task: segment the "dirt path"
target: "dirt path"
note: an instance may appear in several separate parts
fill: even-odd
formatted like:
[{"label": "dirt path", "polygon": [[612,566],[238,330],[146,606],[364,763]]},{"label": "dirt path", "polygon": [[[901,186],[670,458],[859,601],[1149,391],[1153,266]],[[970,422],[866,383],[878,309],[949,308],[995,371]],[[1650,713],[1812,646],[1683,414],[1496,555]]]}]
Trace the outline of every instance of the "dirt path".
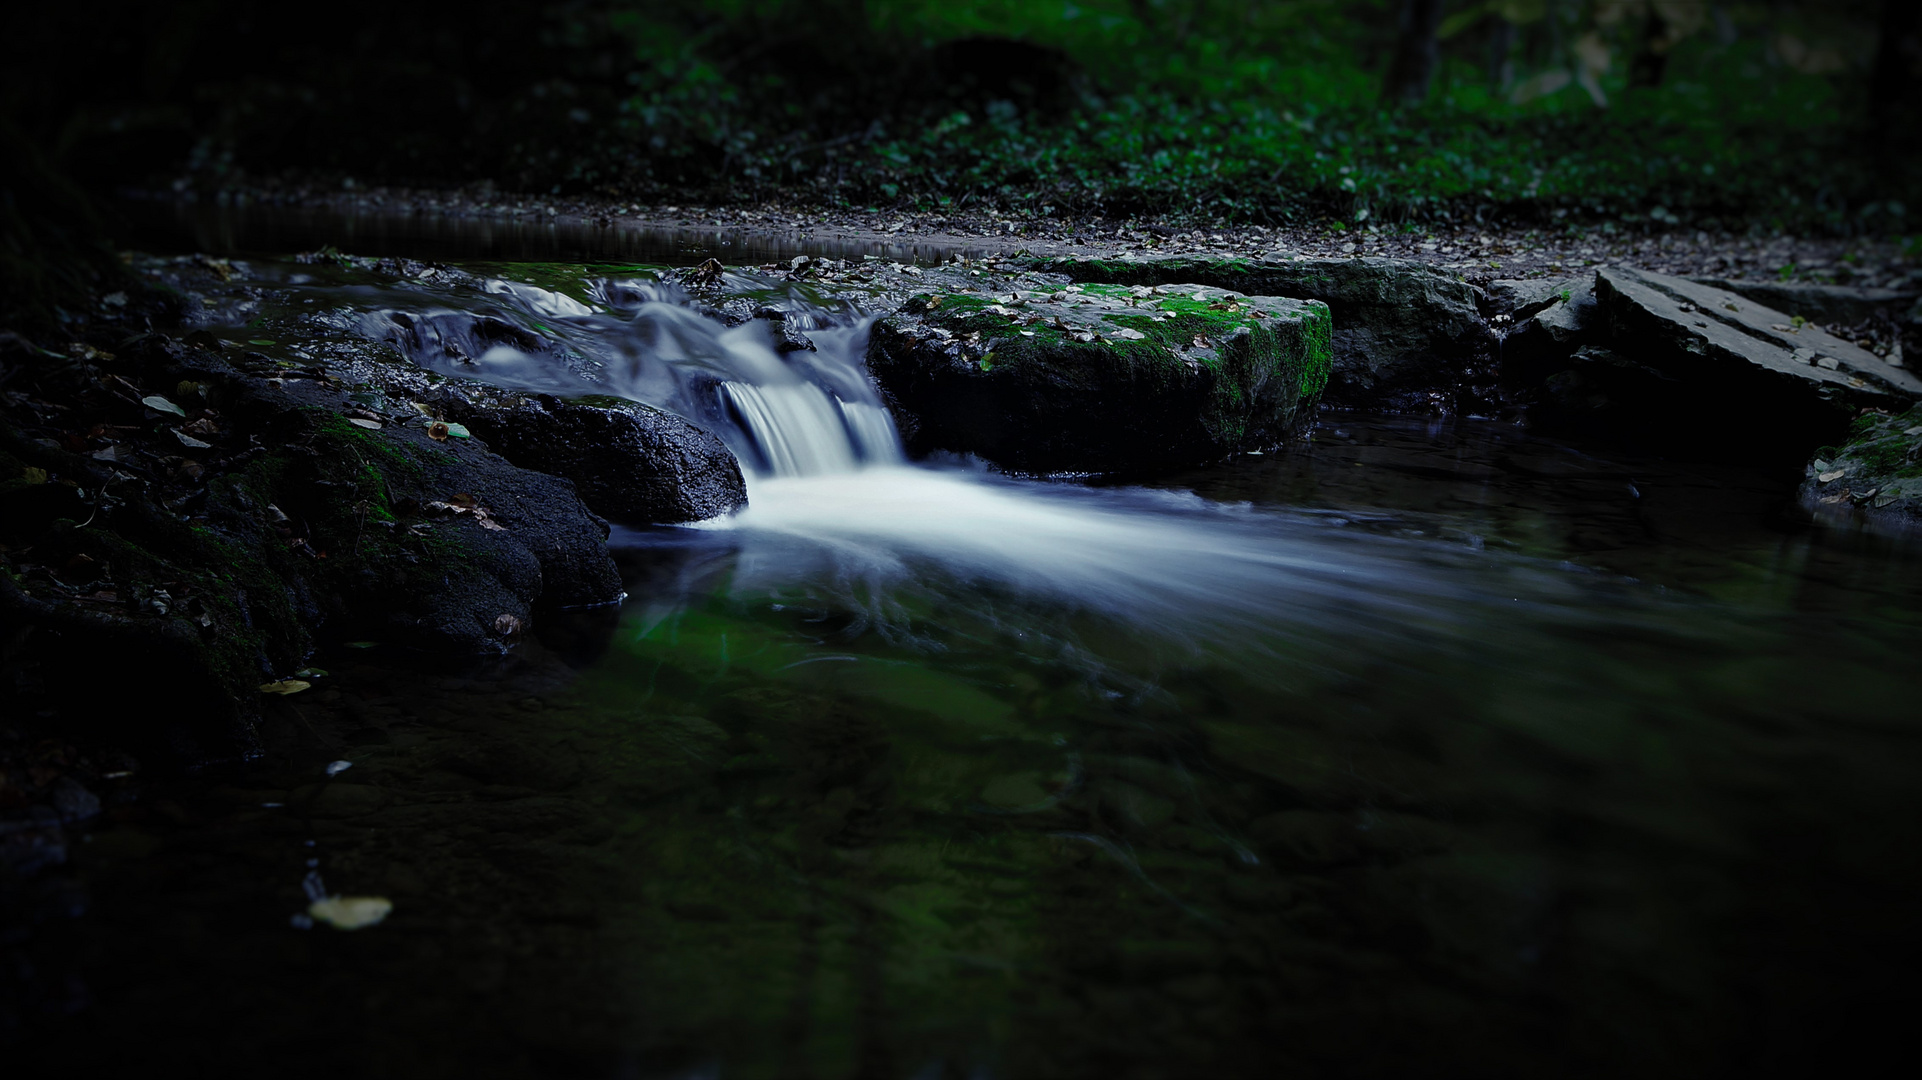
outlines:
[{"label": "dirt path", "polygon": [[396,188],[350,189],[304,186],[251,189],[222,197],[251,204],[352,213],[434,215],[632,230],[739,230],[788,234],[797,240],[853,244],[898,244],[909,240],[976,254],[1100,255],[1321,256],[1357,255],[1412,259],[1442,267],[1478,284],[1497,279],[1569,275],[1603,264],[1625,264],[1678,275],[1782,279],[1912,290],[1922,287],[1922,246],[1883,239],[1797,236],[1759,231],[1736,233],[1665,227],[1653,221],[1567,221],[1543,226],[1485,223],[1404,225],[1172,226],[1132,219],[1060,219],[1004,216],[996,212],[938,213],[774,205],[716,207],[649,205],[608,200],[499,194],[481,187],[442,191]]}]

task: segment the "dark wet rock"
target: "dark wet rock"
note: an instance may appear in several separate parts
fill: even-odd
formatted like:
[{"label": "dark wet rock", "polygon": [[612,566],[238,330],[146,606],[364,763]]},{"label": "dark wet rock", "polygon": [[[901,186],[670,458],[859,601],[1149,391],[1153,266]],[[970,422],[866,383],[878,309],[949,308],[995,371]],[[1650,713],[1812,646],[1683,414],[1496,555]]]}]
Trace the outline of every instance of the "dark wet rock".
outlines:
[{"label": "dark wet rock", "polygon": [[[9,573],[0,576],[0,626],[35,677],[29,692],[86,716],[89,727],[176,764],[196,764],[250,752],[261,686],[305,665],[321,628],[454,657],[498,655],[536,626],[542,610],[615,601],[622,594],[618,573],[605,547],[607,528],[564,479],[516,467],[475,439],[435,441],[414,406],[336,385],[322,373],[266,363],[271,379],[243,371],[218,354],[154,335],[134,343],[69,395],[70,411],[50,427],[28,412],[10,411],[0,427],[0,497],[5,502]],[[62,435],[74,415],[117,426],[106,446]],[[187,416],[142,406],[142,395],[177,398]],[[154,708],[154,686],[167,686],[166,708]],[[101,657],[111,657],[111,678],[101,678]]]},{"label": "dark wet rock", "polygon": [[1826,392],[1838,400],[1885,405],[1922,395],[1922,379],[1813,326],[1798,326],[1784,313],[1717,289],[1673,277],[1625,268],[1607,268],[1597,273],[1596,298],[1608,315],[1611,332],[1619,344],[1660,346],[1713,363],[1738,364],[1728,370],[1746,377],[1786,377],[1785,385],[1806,391]]},{"label": "dark wet rock", "polygon": [[1330,367],[1328,311],[1319,303],[1243,295],[1194,285],[1138,286],[1093,285],[991,296],[939,286],[873,329],[867,361],[912,448],[968,451],[1015,470],[1100,472],[1154,469],[1279,445],[1300,435],[1310,425]]},{"label": "dark wet rock", "polygon": [[1847,438],[1840,445],[1820,448],[1807,468],[1800,492],[1802,504],[1820,519],[1836,523],[1863,525],[1878,531],[1911,534],[1922,531],[1922,405],[1903,412],[1868,412],[1854,420]]},{"label": "dark wet rock", "polygon": [[1177,257],[1161,259],[1062,259],[1036,263],[1038,269],[1067,276],[1074,281],[1156,285],[1187,281],[1253,295],[1318,300],[1332,310],[1334,369],[1325,395],[1332,404],[1471,411],[1488,405],[1494,391],[1494,338],[1478,306],[1478,290],[1450,273],[1416,262],[1381,258],[1320,258],[1253,260]]},{"label": "dark wet rock", "polygon": [[[1503,284],[1534,285],[1529,283],[1496,283],[1490,293],[1505,302],[1522,302],[1499,348],[1501,379],[1511,392],[1541,387],[1571,367],[1572,354],[1586,346],[1594,346],[1604,338],[1603,321],[1594,296],[1593,274],[1552,283],[1556,288],[1546,298],[1536,289],[1499,290]],[[1540,307],[1533,307],[1537,300],[1545,300]]]},{"label": "dark wet rock", "polygon": [[1733,280],[1697,277],[1689,280],[1701,285],[1737,294],[1752,302],[1785,314],[1827,324],[1858,324],[1883,312],[1898,313],[1917,301],[1916,293],[1885,289],[1771,280]]},{"label": "dark wet rock", "polygon": [[498,653],[532,625],[535,605],[574,606],[613,602],[621,596],[618,573],[605,547],[607,524],[586,507],[569,481],[514,465],[475,439],[432,439],[429,420],[410,409],[369,421],[346,395],[317,381],[295,380],[276,387],[264,380],[242,378],[233,382],[231,411],[276,436],[266,455],[219,488],[209,508],[219,518],[263,520],[314,559],[303,573],[335,613],[366,632],[433,652],[463,655]]},{"label": "dark wet rock", "polygon": [[55,811],[66,821],[82,821],[98,815],[102,808],[100,799],[74,778],[67,776],[56,780],[50,791],[50,802]]},{"label": "dark wet rock", "polygon": [[1604,268],[1597,273],[1592,297],[1579,289],[1535,315],[1504,342],[1504,377],[1535,406],[1536,418],[1658,443],[1688,443],[1699,449],[1719,448],[1728,456],[1802,455],[1812,446],[1839,438],[1851,416],[1864,407],[1903,408],[1922,392],[1922,380],[1858,347],[1745,298],[1683,279],[1625,268]]},{"label": "dark wet rock", "polygon": [[1559,345],[1573,347],[1597,326],[1598,310],[1594,293],[1594,277],[1573,279],[1567,286],[1567,295],[1558,297],[1538,312],[1531,321],[1550,340]]},{"label": "dark wet rock", "polygon": [[621,523],[681,523],[725,515],[746,504],[746,490],[740,467],[728,448],[712,433],[682,418],[646,405],[606,397],[572,402],[543,396],[453,408],[449,412],[516,465],[572,480],[586,504],[598,514]]},{"label": "dark wet rock", "polygon": [[1592,277],[1571,278],[1542,278],[1521,280],[1498,280],[1489,284],[1487,292],[1491,305],[1495,311],[1517,322],[1530,318],[1552,306],[1570,301],[1578,290],[1585,291],[1592,288]]},{"label": "dark wet rock", "polygon": [[0,817],[0,869],[24,876],[46,867],[65,863],[67,856],[67,839],[57,811],[45,806],[36,805]]}]

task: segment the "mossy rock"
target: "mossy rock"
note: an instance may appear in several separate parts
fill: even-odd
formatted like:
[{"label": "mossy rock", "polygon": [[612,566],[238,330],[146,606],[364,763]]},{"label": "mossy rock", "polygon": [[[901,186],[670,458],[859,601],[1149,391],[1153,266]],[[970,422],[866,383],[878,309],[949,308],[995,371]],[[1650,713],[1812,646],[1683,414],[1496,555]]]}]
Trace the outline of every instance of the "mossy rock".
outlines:
[{"label": "mossy rock", "polygon": [[1802,492],[1803,504],[1823,518],[1857,520],[1880,530],[1911,534],[1922,529],[1922,404],[1901,413],[1865,412],[1852,423],[1849,436],[1841,445],[1820,448],[1808,466]]},{"label": "mossy rock", "polygon": [[971,451],[1012,470],[1032,472],[1130,472],[1208,461],[1235,453],[1278,446],[1306,433],[1329,377],[1331,324],[1327,306],[1318,302],[1252,296],[1194,285],[1141,286],[1087,285],[991,294],[941,283],[874,327],[867,356],[870,371],[894,408],[913,449]]},{"label": "mossy rock", "polygon": [[1333,369],[1327,392],[1328,401],[1345,405],[1395,409],[1479,411],[1495,400],[1494,339],[1479,309],[1478,290],[1453,273],[1415,261],[1381,258],[1226,258],[1202,256],[1173,256],[1149,258],[1063,258],[1032,261],[1030,269],[1081,283],[1158,286],[1185,281],[1252,295],[1316,300],[1326,304],[1333,317]]}]

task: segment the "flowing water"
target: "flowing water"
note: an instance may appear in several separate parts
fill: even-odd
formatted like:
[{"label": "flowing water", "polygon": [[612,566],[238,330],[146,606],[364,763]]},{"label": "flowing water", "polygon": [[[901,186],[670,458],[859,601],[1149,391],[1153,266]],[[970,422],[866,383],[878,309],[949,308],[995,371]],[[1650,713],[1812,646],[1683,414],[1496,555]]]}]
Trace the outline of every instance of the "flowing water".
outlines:
[{"label": "flowing water", "polygon": [[[1312,445],[1129,487],[1008,478],[965,461],[908,462],[861,368],[862,312],[766,279],[729,279],[751,301],[799,311],[812,351],[778,352],[763,319],[727,329],[645,274],[586,273],[565,284],[493,266],[450,284],[261,264],[256,280],[317,329],[386,341],[440,373],[550,391],[625,393],[712,424],[750,468],[748,508],[693,527],[616,530],[630,600],[617,612],[585,613],[491,671],[429,675],[384,648],[323,658],[331,684],[275,712],[282,751],[241,776],[155,787],[75,852],[89,910],[40,930],[32,948],[48,1003],[29,1031],[84,1064],[212,1057],[250,1074],[908,1077],[1750,1075],[1829,1065],[1896,1036],[1922,930],[1914,915],[1922,834],[1922,563],[1913,549],[1799,523],[1787,510],[1792,480],[1718,467],[1628,458],[1486,422],[1327,416]],[[295,926],[311,889],[392,898],[387,921],[352,933]]]}]

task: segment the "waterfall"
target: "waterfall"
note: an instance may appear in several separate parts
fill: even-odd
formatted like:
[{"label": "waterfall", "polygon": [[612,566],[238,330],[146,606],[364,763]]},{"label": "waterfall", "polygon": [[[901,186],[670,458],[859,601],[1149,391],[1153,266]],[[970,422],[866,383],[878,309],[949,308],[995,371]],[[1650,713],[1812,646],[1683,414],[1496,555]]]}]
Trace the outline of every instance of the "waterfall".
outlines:
[{"label": "waterfall", "polygon": [[772,476],[788,477],[850,472],[869,462],[893,462],[901,460],[900,442],[891,418],[882,408],[862,402],[845,402],[812,383],[761,385],[730,381],[720,387],[759,459],[752,464]]},{"label": "waterfall", "polygon": [[[700,307],[678,286],[654,281],[605,279],[589,284],[590,303],[529,284],[491,279],[478,283],[486,308],[439,309],[422,312],[376,311],[362,318],[362,333],[397,344],[419,365],[451,375],[542,393],[613,394],[668,410],[712,429],[728,444],[752,479],[827,475],[904,461],[899,434],[864,370],[869,317],[848,307],[832,311],[793,291],[765,303],[773,283],[750,278],[765,298],[753,317],[732,326],[718,312]],[[770,316],[784,320],[813,347],[776,350]]]}]

